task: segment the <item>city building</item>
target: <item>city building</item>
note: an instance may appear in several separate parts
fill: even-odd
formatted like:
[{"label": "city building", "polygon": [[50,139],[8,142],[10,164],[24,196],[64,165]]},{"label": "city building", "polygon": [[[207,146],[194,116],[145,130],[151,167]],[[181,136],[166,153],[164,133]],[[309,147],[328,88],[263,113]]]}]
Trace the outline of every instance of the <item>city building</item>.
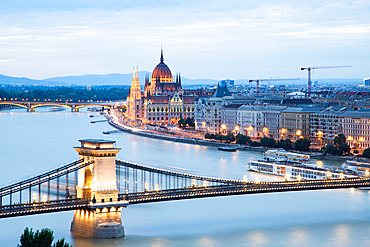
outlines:
[{"label": "city building", "polygon": [[237,132],[238,134],[240,130],[240,126],[238,124],[237,120],[238,110],[242,105],[243,104],[229,104],[231,105],[226,105],[221,108],[221,128],[224,133],[228,133],[232,132],[236,134]]},{"label": "city building", "polygon": [[339,116],[349,110],[345,107],[341,108],[337,107],[335,108],[332,106],[327,108],[311,114],[310,117],[310,138],[311,142],[318,145],[322,145],[331,142],[333,143],[335,136],[341,133],[341,129],[339,123]]},{"label": "city building", "polygon": [[129,95],[127,99],[127,115],[130,120],[134,122],[138,122],[146,124],[159,125],[167,126],[168,125],[175,125],[182,118],[194,118],[194,106],[196,95],[184,95],[181,83],[181,77],[179,73],[176,77],[176,81],[173,81],[172,73],[168,66],[164,62],[163,51],[161,50],[160,62],[153,71],[150,82],[148,75],[145,79],[144,93],[142,92],[139,82],[138,69],[133,73],[133,77]]},{"label": "city building", "polygon": [[227,109],[227,116],[225,115],[225,120],[230,122],[226,130],[226,124],[224,127],[222,122],[223,118],[222,111],[223,107],[234,104],[238,104],[240,105],[253,103],[255,99],[248,97],[236,96],[232,96],[232,95],[225,85],[221,86],[219,82],[216,90],[211,97],[204,98],[200,98],[195,105],[195,111],[194,115],[196,127],[197,130],[208,133],[216,134],[220,134],[233,131],[228,128],[235,129],[234,120],[231,120],[231,115],[236,114],[231,112],[233,111],[231,107]]},{"label": "city building", "polygon": [[249,136],[254,139],[259,139],[263,137],[266,137],[278,139],[279,137],[279,131],[281,123],[281,111],[287,108],[286,106],[260,105],[244,105],[238,108],[237,121],[241,133]]},{"label": "city building", "polygon": [[364,83],[364,86],[370,86],[370,78],[365,78],[363,79]]},{"label": "city building", "polygon": [[370,111],[347,111],[342,114],[338,116],[341,132],[346,138],[347,142],[352,149],[365,149],[370,147]]},{"label": "city building", "polygon": [[320,111],[324,107],[318,107],[312,106],[310,107],[288,107],[281,112],[281,122],[280,137],[284,139],[290,139],[291,141],[295,141],[301,138],[305,138],[310,139],[310,114]]}]

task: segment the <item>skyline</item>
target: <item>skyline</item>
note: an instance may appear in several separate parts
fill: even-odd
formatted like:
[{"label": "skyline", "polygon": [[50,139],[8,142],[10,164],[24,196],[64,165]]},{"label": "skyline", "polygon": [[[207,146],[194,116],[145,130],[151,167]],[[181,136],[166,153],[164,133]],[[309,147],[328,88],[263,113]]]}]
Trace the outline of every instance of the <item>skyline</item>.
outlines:
[{"label": "skyline", "polygon": [[0,74],[37,79],[88,74],[131,73],[133,66],[139,66],[139,70],[152,71],[159,61],[161,44],[163,46],[165,62],[174,74],[179,71],[183,76],[193,79],[219,79],[292,78],[307,78],[307,71],[301,71],[300,67],[351,65],[351,68],[316,70],[312,78],[369,78],[368,69],[370,50],[370,18],[367,13],[370,3],[365,1],[287,1],[255,3],[212,1],[177,3],[166,1],[149,2],[145,1],[128,2],[106,1],[103,5],[98,1],[76,1],[52,2],[40,0],[31,2],[21,1],[3,1],[0,13]]}]

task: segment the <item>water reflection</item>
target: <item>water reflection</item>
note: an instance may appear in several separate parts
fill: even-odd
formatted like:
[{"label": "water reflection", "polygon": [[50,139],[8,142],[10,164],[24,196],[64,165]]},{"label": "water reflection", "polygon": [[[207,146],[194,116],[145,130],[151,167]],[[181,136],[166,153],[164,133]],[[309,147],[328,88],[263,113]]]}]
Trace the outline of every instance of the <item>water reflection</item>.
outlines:
[{"label": "water reflection", "polygon": [[[25,227],[32,227],[37,230],[46,227],[54,230],[57,238],[66,237],[67,242],[72,243],[74,247],[87,246],[105,246],[109,247],[122,246],[341,246],[370,246],[370,193],[357,190],[342,189],[332,190],[246,195],[156,203],[141,205],[131,205],[122,211],[122,220],[127,237],[119,239],[93,239],[69,232],[73,212],[56,213],[0,220],[0,231],[4,233],[0,235],[1,246],[16,246],[20,235]],[[122,149],[117,157],[147,165],[182,170],[186,172],[241,180],[245,174],[248,179],[253,181],[258,177],[260,181],[283,181],[283,177],[273,176],[252,172],[246,172],[246,164],[251,160],[256,160],[262,157],[260,152],[239,151],[230,153],[218,151],[215,147],[197,146],[152,139],[120,133],[115,133],[108,136],[101,132],[114,129],[105,122],[90,125],[89,113],[71,113],[66,111],[53,113],[21,113],[1,112],[0,125],[3,141],[0,145],[1,169],[0,178],[1,184],[8,183],[71,161],[79,157],[72,147],[79,145],[78,139],[91,138],[101,138],[117,140],[116,146]],[[322,160],[323,165],[340,166],[341,162]]]}]

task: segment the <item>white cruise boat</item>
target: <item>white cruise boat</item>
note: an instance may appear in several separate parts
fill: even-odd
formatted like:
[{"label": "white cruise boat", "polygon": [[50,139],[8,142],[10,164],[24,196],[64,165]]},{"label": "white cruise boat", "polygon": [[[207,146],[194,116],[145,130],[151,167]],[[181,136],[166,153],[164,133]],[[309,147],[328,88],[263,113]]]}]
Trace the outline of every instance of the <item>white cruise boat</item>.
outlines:
[{"label": "white cruise boat", "polygon": [[358,176],[340,172],[333,169],[329,169],[315,164],[311,164],[307,163],[309,160],[309,155],[301,154],[297,153],[287,152],[283,150],[269,150],[264,153],[264,160],[260,161],[251,161],[247,166],[247,170],[252,171],[275,175],[283,176],[287,179],[291,178],[307,180],[324,179],[340,179],[353,178]]},{"label": "white cruise boat", "polygon": [[346,161],[343,165],[342,163],[342,168],[351,172],[357,173],[360,175],[370,176],[370,163],[358,161],[350,160],[352,161]]}]

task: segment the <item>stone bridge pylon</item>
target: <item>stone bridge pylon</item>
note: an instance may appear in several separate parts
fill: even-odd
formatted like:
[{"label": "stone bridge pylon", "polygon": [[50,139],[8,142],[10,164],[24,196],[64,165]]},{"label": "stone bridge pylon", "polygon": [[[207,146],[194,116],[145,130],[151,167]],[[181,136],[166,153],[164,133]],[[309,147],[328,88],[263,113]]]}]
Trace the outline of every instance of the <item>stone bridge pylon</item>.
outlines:
[{"label": "stone bridge pylon", "polygon": [[79,157],[85,161],[94,161],[91,165],[79,170],[78,177],[77,194],[77,198],[88,199],[90,203],[88,208],[75,210],[73,220],[71,224],[71,231],[92,237],[103,238],[124,237],[124,228],[121,222],[121,212],[122,208],[128,206],[127,202],[118,199],[118,192],[116,180],[116,155],[121,149],[114,146],[115,141],[111,141],[98,139],[86,139],[80,140],[81,146],[74,149],[79,153]]}]

